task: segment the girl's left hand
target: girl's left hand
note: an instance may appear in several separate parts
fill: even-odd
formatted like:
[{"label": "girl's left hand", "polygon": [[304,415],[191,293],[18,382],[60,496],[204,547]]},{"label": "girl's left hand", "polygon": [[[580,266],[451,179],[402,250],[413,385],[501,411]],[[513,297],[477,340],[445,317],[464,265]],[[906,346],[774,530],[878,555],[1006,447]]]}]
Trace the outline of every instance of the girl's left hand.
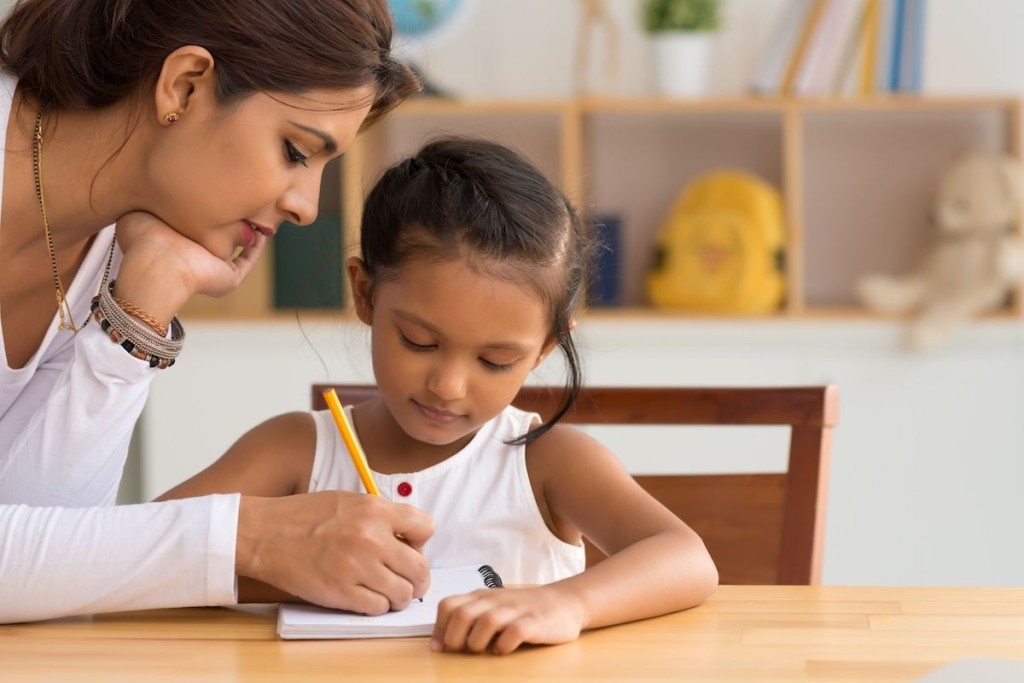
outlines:
[{"label": "girl's left hand", "polygon": [[585,624],[585,610],[577,595],[552,583],[552,585],[532,588],[481,589],[469,594],[445,598],[439,605],[438,614],[431,641],[431,648],[436,651],[508,654],[524,643],[539,644],[556,644],[576,640]]}]

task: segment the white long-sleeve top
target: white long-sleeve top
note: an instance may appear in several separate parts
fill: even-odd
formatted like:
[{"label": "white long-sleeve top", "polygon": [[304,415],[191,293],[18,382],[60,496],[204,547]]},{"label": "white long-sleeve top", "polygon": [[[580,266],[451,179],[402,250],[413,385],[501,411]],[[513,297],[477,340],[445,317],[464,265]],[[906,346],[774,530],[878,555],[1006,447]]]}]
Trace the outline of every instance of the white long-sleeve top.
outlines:
[{"label": "white long-sleeve top", "polygon": [[[144,405],[155,371],[112,342],[94,321],[77,334],[58,330],[55,316],[37,352],[22,368],[9,367],[0,324],[0,622],[35,620],[74,614],[189,605],[233,604],[236,600],[234,562],[239,496],[225,495],[162,503],[114,507],[131,433]],[[91,299],[98,289],[114,233],[112,225],[98,234],[66,295],[77,326],[87,318]],[[9,74],[0,71],[0,132],[7,129],[16,80]],[[113,278],[121,259],[117,251],[112,268]],[[3,157],[0,153],[0,187],[3,180]]]}]

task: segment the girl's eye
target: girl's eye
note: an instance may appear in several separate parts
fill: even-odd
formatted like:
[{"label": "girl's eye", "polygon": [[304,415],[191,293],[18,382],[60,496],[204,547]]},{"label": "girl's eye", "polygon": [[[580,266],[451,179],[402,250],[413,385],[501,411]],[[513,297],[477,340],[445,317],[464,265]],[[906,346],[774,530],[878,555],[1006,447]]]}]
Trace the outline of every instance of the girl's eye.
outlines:
[{"label": "girl's eye", "polygon": [[301,164],[304,166],[308,166],[308,157],[300,152],[294,144],[289,140],[285,140],[285,153],[288,161],[293,164]]},{"label": "girl's eye", "polygon": [[413,351],[421,352],[428,351],[436,347],[433,345],[426,345],[414,343],[403,334],[399,333],[400,340],[403,345]]},{"label": "girl's eye", "polygon": [[481,363],[489,370],[495,372],[511,372],[516,363],[501,364],[492,362],[480,357]]}]

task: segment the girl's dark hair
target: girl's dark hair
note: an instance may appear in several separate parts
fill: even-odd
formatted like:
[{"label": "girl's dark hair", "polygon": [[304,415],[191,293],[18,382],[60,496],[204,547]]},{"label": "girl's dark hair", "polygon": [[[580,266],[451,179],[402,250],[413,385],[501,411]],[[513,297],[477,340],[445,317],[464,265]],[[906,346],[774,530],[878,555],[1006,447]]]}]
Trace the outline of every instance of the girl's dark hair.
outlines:
[{"label": "girl's dark hair", "polygon": [[156,82],[164,60],[173,50],[189,44],[206,48],[215,58],[218,100],[225,106],[261,90],[299,94],[314,89],[352,89],[372,84],[376,94],[365,126],[377,119],[419,88],[417,78],[391,55],[392,22],[385,0],[18,0],[0,28],[0,62],[20,79],[18,83],[50,109],[100,109],[142,92]]},{"label": "girl's dark hair", "polygon": [[376,282],[396,277],[410,260],[424,257],[442,260],[461,258],[477,268],[512,282],[534,288],[550,311],[550,339],[556,341],[566,359],[568,375],[562,402],[550,420],[509,443],[528,444],[550,429],[574,404],[583,381],[580,359],[571,333],[575,316],[583,301],[592,247],[578,214],[566,197],[530,161],[508,148],[490,141],[450,137],[433,141],[418,152],[387,170],[371,191],[365,203],[361,228],[362,255],[368,275]]}]

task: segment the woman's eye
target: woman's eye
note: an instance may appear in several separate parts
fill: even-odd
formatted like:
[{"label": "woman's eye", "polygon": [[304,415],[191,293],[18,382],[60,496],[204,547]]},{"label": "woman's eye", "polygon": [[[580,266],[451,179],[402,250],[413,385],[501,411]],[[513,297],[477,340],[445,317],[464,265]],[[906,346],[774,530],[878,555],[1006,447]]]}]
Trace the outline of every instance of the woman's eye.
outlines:
[{"label": "woman's eye", "polygon": [[402,334],[399,334],[400,339],[402,344],[411,350],[416,351],[428,351],[434,348],[434,345],[430,345],[418,344],[412,341]]},{"label": "woman's eye", "polygon": [[307,167],[308,157],[300,152],[294,144],[289,140],[285,140],[285,149],[286,157],[290,163],[297,164],[301,164]]}]

